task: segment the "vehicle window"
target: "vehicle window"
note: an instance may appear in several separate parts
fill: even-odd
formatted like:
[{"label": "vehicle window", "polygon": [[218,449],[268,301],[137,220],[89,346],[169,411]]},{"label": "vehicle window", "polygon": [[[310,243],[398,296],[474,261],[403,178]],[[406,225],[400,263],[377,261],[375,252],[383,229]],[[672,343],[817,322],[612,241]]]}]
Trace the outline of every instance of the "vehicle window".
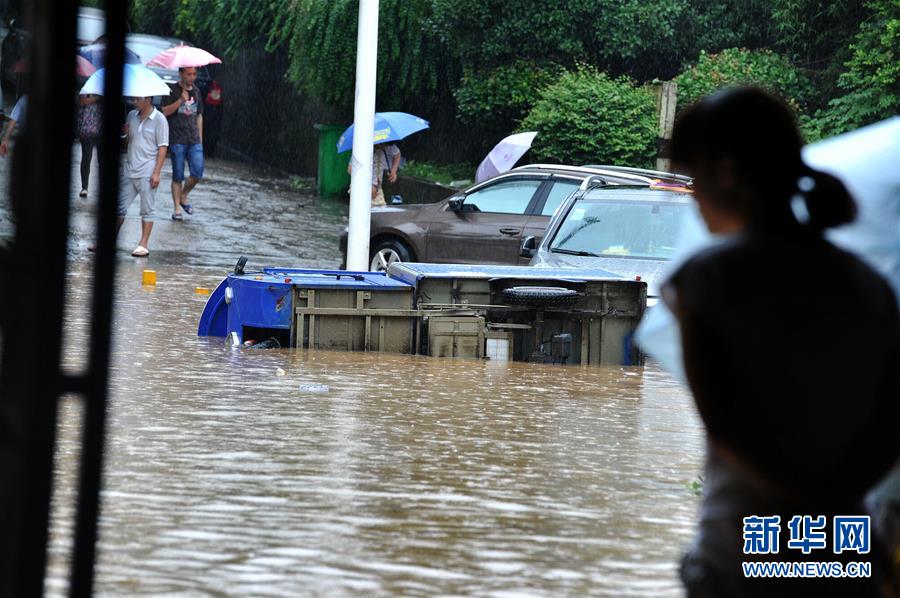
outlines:
[{"label": "vehicle window", "polygon": [[691,204],[647,201],[581,200],[576,203],[565,217],[550,247],[550,251],[581,252],[603,256],[668,259],[673,255],[682,219],[690,208]]},{"label": "vehicle window", "polygon": [[167,43],[157,43],[138,41],[131,39],[126,39],[126,47],[135,53],[140,57],[142,63],[145,64],[162,52],[172,46]]},{"label": "vehicle window", "polygon": [[547,216],[552,216],[561,203],[573,192],[578,189],[580,183],[573,181],[555,181],[548,195],[541,214]]},{"label": "vehicle window", "polygon": [[79,15],[77,22],[77,39],[89,43],[91,43],[105,33],[105,23],[104,19],[88,15]]},{"label": "vehicle window", "polygon": [[478,190],[466,196],[465,204],[470,207],[476,207],[478,211],[495,213],[524,214],[534,194],[543,181],[539,180],[514,180],[516,181],[503,182]]}]

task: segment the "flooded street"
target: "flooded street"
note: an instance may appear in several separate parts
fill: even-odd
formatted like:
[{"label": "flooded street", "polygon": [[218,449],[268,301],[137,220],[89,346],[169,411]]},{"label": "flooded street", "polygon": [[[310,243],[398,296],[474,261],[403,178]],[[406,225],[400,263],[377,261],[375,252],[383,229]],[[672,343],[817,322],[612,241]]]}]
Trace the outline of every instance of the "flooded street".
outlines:
[{"label": "flooded street", "polygon": [[[537,595],[660,596],[681,594],[676,562],[692,535],[698,499],[688,487],[701,471],[703,432],[685,389],[659,368],[579,368],[376,354],[234,349],[217,339],[196,337],[197,322],[206,300],[195,288],[214,288],[241,254],[250,257],[249,266],[280,265],[333,268],[341,262],[336,239],[345,223],[346,205],[297,193],[283,179],[259,175],[231,163],[209,160],[206,179],[191,196],[197,215],[183,223],[170,221],[169,166],[165,166],[148,260],[129,257],[139,232],[135,204],[119,238],[113,365],[96,587],[97,595],[268,596],[329,595]],[[85,364],[91,280],[93,197],[73,201],[65,367],[76,372]],[[81,412],[78,400],[67,400],[61,412],[49,593],[65,593]],[[143,269],[157,270],[158,286],[141,287]],[[3,206],[0,236],[13,230]]]}]

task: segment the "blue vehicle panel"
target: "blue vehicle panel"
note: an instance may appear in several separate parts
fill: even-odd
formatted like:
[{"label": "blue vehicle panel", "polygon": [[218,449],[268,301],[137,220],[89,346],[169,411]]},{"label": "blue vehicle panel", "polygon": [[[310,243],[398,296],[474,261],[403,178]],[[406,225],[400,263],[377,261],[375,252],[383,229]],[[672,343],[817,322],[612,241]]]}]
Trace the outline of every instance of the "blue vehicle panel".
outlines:
[{"label": "blue vehicle panel", "polygon": [[200,319],[198,330],[198,336],[225,336],[234,331],[243,342],[243,328],[248,327],[264,329],[291,330],[293,314],[293,291],[294,287],[306,289],[408,291],[411,285],[401,281],[388,278],[384,273],[282,268],[265,268],[260,271],[244,273],[240,275],[230,274],[218,286],[209,298]]}]

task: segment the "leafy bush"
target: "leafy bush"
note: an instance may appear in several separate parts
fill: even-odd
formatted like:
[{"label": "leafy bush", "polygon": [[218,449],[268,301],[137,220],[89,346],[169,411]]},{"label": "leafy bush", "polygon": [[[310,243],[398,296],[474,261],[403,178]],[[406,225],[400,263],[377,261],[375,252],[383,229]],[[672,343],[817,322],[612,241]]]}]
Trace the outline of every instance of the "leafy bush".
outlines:
[{"label": "leafy bush", "polygon": [[810,81],[784,57],[769,50],[752,50],[733,48],[714,54],[702,52],[696,65],[677,76],[674,80],[678,86],[678,106],[684,107],[721,88],[738,85],[755,85],[769,90],[779,95],[798,112],[802,110],[814,92]]},{"label": "leafy bush", "polygon": [[557,83],[544,89],[539,100],[521,124],[521,130],[539,131],[531,154],[538,160],[570,164],[605,163],[641,167],[650,166],[656,153],[657,122],[654,93],[648,88],[635,86],[626,77],[612,79],[605,74],[586,67],[561,76]]}]

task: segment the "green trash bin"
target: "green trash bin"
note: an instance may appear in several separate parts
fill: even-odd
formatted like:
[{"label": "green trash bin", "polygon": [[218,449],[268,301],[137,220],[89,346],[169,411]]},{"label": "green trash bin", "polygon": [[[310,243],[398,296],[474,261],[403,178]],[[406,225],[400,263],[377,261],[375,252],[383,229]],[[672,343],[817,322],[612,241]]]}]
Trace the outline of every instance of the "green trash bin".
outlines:
[{"label": "green trash bin", "polygon": [[338,155],[337,148],[337,143],[346,126],[337,125],[314,124],[314,128],[319,131],[318,163],[317,174],[317,191],[320,196],[327,197],[339,196],[349,187],[350,179],[347,169],[351,154],[350,150]]}]

